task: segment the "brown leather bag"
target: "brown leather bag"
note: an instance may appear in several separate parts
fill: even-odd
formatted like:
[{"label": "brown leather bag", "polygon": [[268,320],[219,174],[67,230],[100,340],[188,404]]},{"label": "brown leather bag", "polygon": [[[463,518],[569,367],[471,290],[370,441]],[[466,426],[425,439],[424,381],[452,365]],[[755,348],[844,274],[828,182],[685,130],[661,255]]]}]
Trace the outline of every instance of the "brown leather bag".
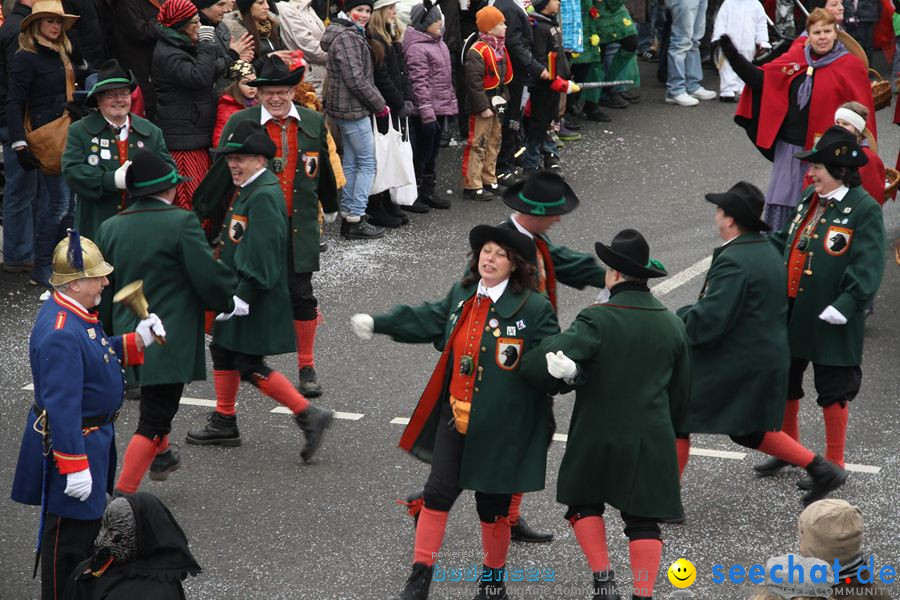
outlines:
[{"label": "brown leather bag", "polygon": [[[27,111],[25,117],[25,136],[29,151],[40,161],[40,170],[47,175],[59,175],[61,171],[61,158],[66,145],[68,130],[72,120],[67,110],[64,110],[62,116],[32,131],[30,117]],[[66,61],[66,97],[68,102],[72,102],[74,87],[74,70],[70,62]]]}]

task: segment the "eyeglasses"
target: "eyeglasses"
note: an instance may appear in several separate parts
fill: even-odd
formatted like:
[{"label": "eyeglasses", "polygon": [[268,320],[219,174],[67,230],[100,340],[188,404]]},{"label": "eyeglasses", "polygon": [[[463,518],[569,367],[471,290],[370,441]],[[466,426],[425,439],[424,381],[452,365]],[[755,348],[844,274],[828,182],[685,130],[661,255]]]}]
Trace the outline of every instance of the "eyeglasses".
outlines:
[{"label": "eyeglasses", "polygon": [[289,98],[293,96],[293,89],[283,90],[274,90],[267,88],[260,88],[258,93],[259,93],[261,97],[266,98],[276,97]]},{"label": "eyeglasses", "polygon": [[131,92],[127,89],[117,89],[108,91],[102,93],[104,97],[117,99],[121,99],[126,98],[131,96]]}]

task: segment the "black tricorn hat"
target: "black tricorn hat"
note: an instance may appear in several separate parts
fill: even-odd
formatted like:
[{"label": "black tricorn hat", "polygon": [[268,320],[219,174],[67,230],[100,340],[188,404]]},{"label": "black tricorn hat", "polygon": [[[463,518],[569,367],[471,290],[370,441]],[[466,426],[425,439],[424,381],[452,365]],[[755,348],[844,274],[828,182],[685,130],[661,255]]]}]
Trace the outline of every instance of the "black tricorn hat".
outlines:
[{"label": "black tricorn hat", "polygon": [[261,155],[269,159],[274,158],[276,151],[276,146],[260,123],[253,121],[241,121],[230,134],[227,138],[223,138],[215,152],[224,155],[232,154]]},{"label": "black tricorn hat", "polygon": [[746,229],[756,231],[765,231],[769,229],[768,225],[760,219],[765,205],[765,197],[759,188],[745,181],[740,181],[734,185],[727,191],[723,193],[709,193],[704,196],[706,200],[720,207],[727,215],[732,217],[739,225]]},{"label": "black tricorn hat", "polygon": [[575,193],[560,175],[548,170],[538,170],[531,174],[526,180],[518,182],[507,188],[503,196],[503,200],[507,206],[521,213],[538,216],[550,216],[567,214],[577,208],[579,201]]},{"label": "black tricorn hat", "polygon": [[305,71],[305,67],[297,67],[292,71],[283,60],[277,56],[270,56],[263,61],[262,65],[257,68],[257,78],[253,81],[246,84],[258,88],[268,86],[284,86],[293,87],[300,83],[303,77]]},{"label": "black tricorn hat", "polygon": [[529,263],[536,264],[536,249],[533,240],[516,230],[483,224],[475,226],[470,232],[469,239],[473,252],[478,252],[485,243],[490,241],[504,246],[512,250]]},{"label": "black tricorn hat", "polygon": [[133,73],[122,68],[117,59],[110,59],[103,63],[96,75],[96,82],[93,86],[87,93],[87,98],[85,102],[87,106],[97,106],[97,94],[109,90],[127,87],[132,92],[136,89],[137,83]]},{"label": "black tricorn hat", "polygon": [[642,279],[662,277],[668,274],[663,264],[649,256],[649,246],[642,234],[635,229],[624,229],[615,236],[609,246],[599,242],[595,242],[595,252],[602,261],[611,268],[629,276]]},{"label": "black tricorn hat", "polygon": [[178,174],[177,169],[156,154],[145,149],[138,149],[134,154],[125,176],[126,188],[129,194],[136,197],[152,195],[172,188],[185,181],[190,181],[190,178],[185,178]]},{"label": "black tricorn hat", "polygon": [[795,158],[813,163],[819,163],[832,166],[858,168],[866,164],[869,160],[859,145],[854,134],[839,126],[835,125],[828,129],[819,139],[813,149],[794,154]]}]

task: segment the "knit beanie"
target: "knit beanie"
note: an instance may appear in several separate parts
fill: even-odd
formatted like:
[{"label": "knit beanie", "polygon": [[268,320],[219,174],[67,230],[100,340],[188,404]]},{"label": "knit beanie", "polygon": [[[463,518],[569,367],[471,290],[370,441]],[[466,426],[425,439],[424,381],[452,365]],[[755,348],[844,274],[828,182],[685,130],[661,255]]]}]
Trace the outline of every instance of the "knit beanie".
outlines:
[{"label": "knit beanie", "polygon": [[418,31],[425,32],[429,26],[436,22],[443,20],[443,15],[439,6],[430,0],[423,0],[423,2],[414,6],[411,10],[410,15],[410,25]]},{"label": "knit beanie", "polygon": [[836,559],[843,565],[860,555],[863,530],[863,522],[861,510],[845,501],[836,499],[825,499],[809,505],[801,514],[798,520],[798,529],[800,541],[800,553],[804,556],[817,558],[830,563]]},{"label": "knit beanie", "polygon": [[532,0],[531,5],[535,12],[540,12],[548,5],[550,0]]},{"label": "knit beanie", "polygon": [[198,12],[197,7],[189,0],[166,0],[161,7],[157,16],[158,21],[164,26],[168,27],[177,31],[189,22]]},{"label": "knit beanie", "polygon": [[505,18],[502,12],[493,6],[489,5],[479,10],[476,14],[476,25],[479,32],[483,33],[487,33],[497,25],[505,22]]},{"label": "knit beanie", "polygon": [[343,12],[349,15],[349,12],[354,8],[361,6],[368,6],[369,8],[373,8],[374,0],[345,0],[343,4]]}]

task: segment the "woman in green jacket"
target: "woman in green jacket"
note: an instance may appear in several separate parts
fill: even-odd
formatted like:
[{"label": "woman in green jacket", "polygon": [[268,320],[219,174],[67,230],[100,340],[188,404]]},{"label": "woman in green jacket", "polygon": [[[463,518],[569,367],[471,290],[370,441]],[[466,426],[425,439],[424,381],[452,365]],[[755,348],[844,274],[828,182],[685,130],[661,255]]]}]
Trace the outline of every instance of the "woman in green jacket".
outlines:
[{"label": "woman in green jacket", "polygon": [[431,342],[443,352],[400,441],[400,447],[432,465],[424,490],[424,504],[417,523],[413,570],[400,597],[404,600],[427,599],[437,554],[441,546],[450,509],[463,489],[474,489],[485,557],[478,598],[505,597],[505,563],[510,540],[508,510],[512,493],[544,489],[549,427],[549,389],[529,384],[518,374],[523,354],[536,347],[543,338],[560,330],[550,301],[534,290],[535,247],[531,240],[519,232],[481,224],[470,232],[471,257],[468,272],[443,299],[416,307],[398,306],[385,315],[356,314],[351,319],[354,330],[361,339],[370,339],[374,333],[385,333],[397,341],[409,343]]}]

